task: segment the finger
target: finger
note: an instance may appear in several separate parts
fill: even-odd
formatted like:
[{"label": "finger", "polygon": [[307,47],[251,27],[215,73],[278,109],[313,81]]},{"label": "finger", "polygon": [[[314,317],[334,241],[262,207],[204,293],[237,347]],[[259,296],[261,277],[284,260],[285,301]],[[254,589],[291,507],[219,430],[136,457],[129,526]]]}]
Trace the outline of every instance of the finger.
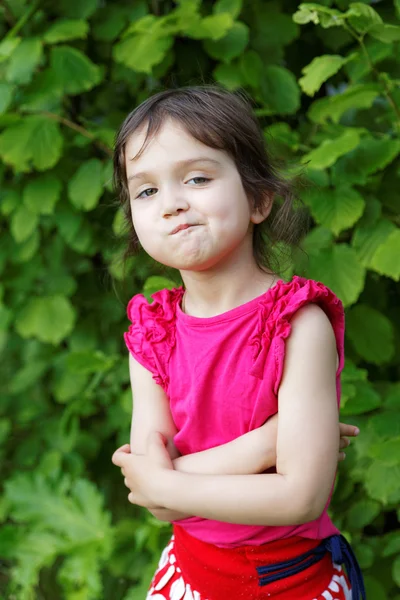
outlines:
[{"label": "finger", "polygon": [[338,459],[339,462],[341,462],[345,460],[346,456],[347,455],[343,452],[339,452]]},{"label": "finger", "polygon": [[118,452],[131,453],[131,449],[130,444],[124,444],[124,445],[117,449],[116,452]]},{"label": "finger", "polygon": [[135,504],[135,498],[134,493],[130,492],[128,496],[128,500],[130,503]]},{"label": "finger", "polygon": [[350,440],[348,438],[344,437],[342,438],[340,438],[340,443],[339,447],[340,449],[347,448],[350,444]]},{"label": "finger", "polygon": [[128,482],[128,480],[125,476],[124,480],[124,484],[129,490],[130,488],[130,486]]},{"label": "finger", "polygon": [[342,423],[339,424],[341,438],[342,436],[347,436],[354,437],[358,435],[360,432],[359,428],[355,426]]},{"label": "finger", "polygon": [[127,454],[123,453],[125,452],[119,452],[117,449],[112,456],[112,460],[113,464],[122,468],[126,463]]}]

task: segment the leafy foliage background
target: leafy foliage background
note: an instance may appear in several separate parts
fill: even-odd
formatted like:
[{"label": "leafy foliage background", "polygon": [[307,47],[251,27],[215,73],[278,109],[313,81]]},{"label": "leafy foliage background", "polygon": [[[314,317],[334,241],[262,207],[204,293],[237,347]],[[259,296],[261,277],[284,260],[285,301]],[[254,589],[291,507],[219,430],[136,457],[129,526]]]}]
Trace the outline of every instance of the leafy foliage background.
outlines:
[{"label": "leafy foliage background", "polygon": [[362,431],[341,468],[331,511],[335,522],[352,541],[364,571],[370,600],[400,600],[400,451],[399,314],[400,242],[399,192],[400,178],[400,53],[399,0],[357,3],[340,0],[298,6],[295,0],[148,1],[66,0],[50,1],[4,0],[0,3],[0,216],[1,230],[0,245],[0,441],[2,493],[0,503],[0,597],[5,599],[142,600],[170,527],[129,504],[119,472],[109,461],[114,448],[128,440],[131,408],[127,355],[121,335],[127,326],[125,307],[130,296],[144,289],[147,294],[164,285],[163,273],[144,255],[130,260],[126,279],[120,258],[124,248],[124,224],[112,191],[111,150],[116,129],[129,111],[153,92],[167,86],[217,81],[232,90],[242,87],[251,95],[272,151],[294,172],[300,163],[313,185],[303,190],[303,198],[310,210],[314,225],[302,244],[307,254],[296,252],[286,274],[296,271],[326,283],[341,297],[347,308],[347,363],[343,378],[342,418],[359,425]]}]

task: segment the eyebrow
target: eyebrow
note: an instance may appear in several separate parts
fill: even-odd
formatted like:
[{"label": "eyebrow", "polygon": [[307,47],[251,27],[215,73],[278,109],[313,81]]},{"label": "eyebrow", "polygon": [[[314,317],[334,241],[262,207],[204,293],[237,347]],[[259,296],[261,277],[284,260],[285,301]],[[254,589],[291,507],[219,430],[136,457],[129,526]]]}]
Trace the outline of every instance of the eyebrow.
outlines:
[{"label": "eyebrow", "polygon": [[[221,166],[220,162],[214,159],[207,157],[197,157],[195,158],[186,160],[178,161],[175,165],[179,168],[186,167],[194,163],[203,162],[207,162],[212,164],[216,166]],[[132,173],[128,178],[128,184],[131,180],[136,179],[149,178],[151,173],[145,172]]]}]

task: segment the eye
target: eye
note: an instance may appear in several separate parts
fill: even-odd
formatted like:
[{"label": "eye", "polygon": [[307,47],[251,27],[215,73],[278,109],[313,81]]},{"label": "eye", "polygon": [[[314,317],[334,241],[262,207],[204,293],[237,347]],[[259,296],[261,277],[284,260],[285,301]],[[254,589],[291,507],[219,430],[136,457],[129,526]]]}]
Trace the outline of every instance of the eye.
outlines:
[{"label": "eye", "polygon": [[208,182],[212,180],[210,179],[205,177],[197,176],[199,177],[194,177],[189,180],[188,181],[187,183],[191,182],[189,181],[193,181],[197,184],[203,184]]},{"label": "eye", "polygon": [[147,188],[141,192],[137,197],[138,198],[142,198],[149,197],[153,195],[157,192],[157,188]]}]

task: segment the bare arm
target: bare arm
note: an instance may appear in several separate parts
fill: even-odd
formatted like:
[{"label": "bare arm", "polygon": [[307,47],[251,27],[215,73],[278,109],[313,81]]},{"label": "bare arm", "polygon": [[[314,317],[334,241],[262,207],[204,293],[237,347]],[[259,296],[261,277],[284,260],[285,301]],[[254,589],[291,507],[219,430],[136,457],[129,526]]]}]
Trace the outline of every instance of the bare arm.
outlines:
[{"label": "bare arm", "polygon": [[310,521],[318,517],[326,505],[335,475],[339,445],[339,431],[336,392],[336,345],[333,331],[328,319],[321,309],[315,306],[308,306],[298,311],[292,322],[292,335],[288,338],[284,373],[279,392],[279,414],[276,474],[234,475],[196,475],[173,471],[163,471],[163,475],[153,486],[154,500],[168,508],[226,522],[264,525],[291,525]]}]

